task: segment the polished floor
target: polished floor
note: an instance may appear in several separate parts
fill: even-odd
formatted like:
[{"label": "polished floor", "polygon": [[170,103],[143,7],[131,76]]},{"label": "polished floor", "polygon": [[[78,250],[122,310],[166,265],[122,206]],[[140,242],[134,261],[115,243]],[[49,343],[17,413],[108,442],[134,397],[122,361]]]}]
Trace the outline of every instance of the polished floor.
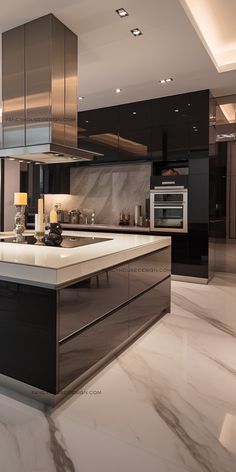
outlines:
[{"label": "polished floor", "polygon": [[166,316],[101,372],[81,390],[75,392],[72,397],[54,410],[37,409],[32,402],[22,403],[16,398],[8,398],[0,388],[0,471],[9,472],[181,472],[236,472],[236,275],[217,274],[209,286],[172,282],[172,312]]}]

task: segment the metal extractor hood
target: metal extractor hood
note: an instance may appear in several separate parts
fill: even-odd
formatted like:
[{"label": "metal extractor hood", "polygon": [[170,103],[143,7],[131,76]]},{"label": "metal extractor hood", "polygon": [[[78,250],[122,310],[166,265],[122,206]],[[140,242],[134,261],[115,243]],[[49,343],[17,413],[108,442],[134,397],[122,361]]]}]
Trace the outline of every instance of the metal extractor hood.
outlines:
[{"label": "metal extractor hood", "polygon": [[6,157],[46,164],[61,163],[71,163],[81,161],[92,160],[100,154],[78,148],[78,128],[77,124],[78,110],[78,39],[76,35],[63,24],[54,15],[50,14],[3,33],[2,38],[2,95],[3,101],[2,124],[2,137],[3,147],[0,151],[0,157]]}]

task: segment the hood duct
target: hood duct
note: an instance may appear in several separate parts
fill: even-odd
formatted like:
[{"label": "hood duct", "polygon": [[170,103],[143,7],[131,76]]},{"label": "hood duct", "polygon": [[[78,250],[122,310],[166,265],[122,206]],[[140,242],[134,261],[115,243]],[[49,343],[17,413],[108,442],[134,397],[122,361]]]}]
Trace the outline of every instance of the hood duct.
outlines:
[{"label": "hood duct", "polygon": [[53,15],[49,14],[3,33],[2,38],[2,88],[3,106],[2,121],[3,147],[0,151],[0,157],[7,157],[48,164],[53,163],[71,163],[80,161],[93,160],[94,155],[101,155],[77,148],[78,130],[77,126],[78,106],[78,40],[77,36]]}]

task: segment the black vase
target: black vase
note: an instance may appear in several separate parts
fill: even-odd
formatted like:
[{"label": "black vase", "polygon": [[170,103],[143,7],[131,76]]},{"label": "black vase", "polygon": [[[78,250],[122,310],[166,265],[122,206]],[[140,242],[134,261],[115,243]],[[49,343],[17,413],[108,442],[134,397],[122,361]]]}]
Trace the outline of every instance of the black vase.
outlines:
[{"label": "black vase", "polygon": [[49,230],[49,234],[45,236],[44,240],[42,241],[48,246],[60,246],[63,240],[63,238],[61,234],[62,233],[62,229],[59,223],[51,223],[50,226]]}]

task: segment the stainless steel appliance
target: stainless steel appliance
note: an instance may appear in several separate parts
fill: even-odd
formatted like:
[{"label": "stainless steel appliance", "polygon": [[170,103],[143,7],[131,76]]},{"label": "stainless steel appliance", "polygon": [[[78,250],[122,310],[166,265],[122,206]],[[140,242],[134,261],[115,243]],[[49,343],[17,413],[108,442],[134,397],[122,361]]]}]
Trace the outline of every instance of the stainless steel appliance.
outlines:
[{"label": "stainless steel appliance", "polygon": [[188,233],[188,189],[181,186],[170,187],[166,186],[164,187],[155,187],[155,189],[150,191],[150,227],[151,231],[160,232],[165,232],[169,233],[173,232],[177,233],[179,232],[184,233]]},{"label": "stainless steel appliance", "polygon": [[78,59],[77,36],[51,13],[42,17],[7,31],[2,34],[2,93],[3,101],[2,124],[3,149],[0,149],[0,157],[9,157],[43,164],[70,163],[81,161],[93,160],[95,156],[101,154],[77,148],[78,132],[77,120],[78,112]]}]

